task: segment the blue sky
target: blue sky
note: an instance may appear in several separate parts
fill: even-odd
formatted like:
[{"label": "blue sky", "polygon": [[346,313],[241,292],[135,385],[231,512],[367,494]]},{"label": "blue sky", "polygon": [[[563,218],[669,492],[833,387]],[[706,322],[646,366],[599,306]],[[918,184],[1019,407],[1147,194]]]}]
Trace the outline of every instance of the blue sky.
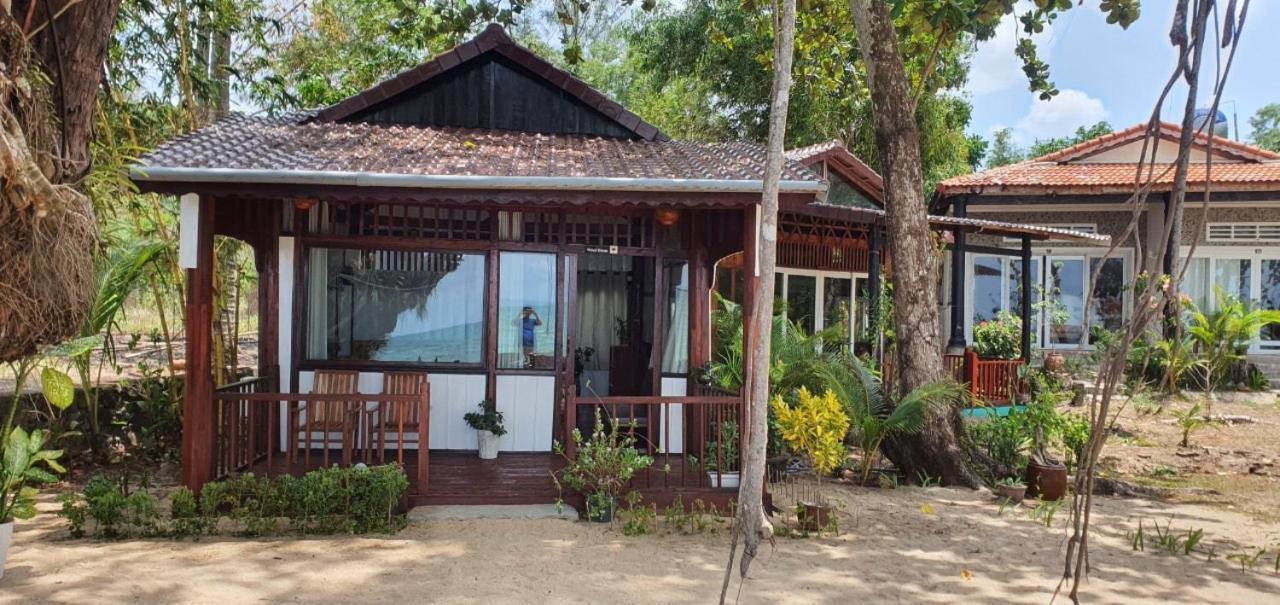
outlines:
[{"label": "blue sky", "polygon": [[[1067,135],[1077,128],[1106,119],[1117,130],[1145,121],[1173,67],[1174,51],[1167,40],[1174,2],[1170,0],[1149,0],[1142,3],[1142,16],[1127,30],[1107,24],[1096,0],[1089,0],[1062,15],[1043,35],[1037,35],[1041,57],[1050,64],[1052,79],[1062,92],[1052,102],[1040,102],[1029,92],[1017,58],[1013,55],[1015,20],[1006,18],[997,37],[977,46],[967,89],[975,108],[969,131],[987,136],[999,128],[1012,128],[1016,142],[1025,146],[1036,139]],[[1250,138],[1248,120],[1260,106],[1280,100],[1280,0],[1253,0],[1220,108],[1232,119],[1233,107],[1238,115],[1242,139]],[[1164,111],[1165,121],[1177,121],[1186,96],[1185,85],[1175,89]],[[1203,90],[1213,79],[1213,63],[1204,66]],[[1206,104],[1210,93],[1202,90],[1201,99]]]}]

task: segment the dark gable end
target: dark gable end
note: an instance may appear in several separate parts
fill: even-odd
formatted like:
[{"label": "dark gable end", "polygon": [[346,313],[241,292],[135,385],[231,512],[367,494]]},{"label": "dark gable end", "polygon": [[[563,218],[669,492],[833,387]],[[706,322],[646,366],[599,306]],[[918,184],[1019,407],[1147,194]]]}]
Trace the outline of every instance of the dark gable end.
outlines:
[{"label": "dark gable end", "polygon": [[318,112],[313,120],[319,122],[356,122],[501,130],[666,141],[667,137],[660,131],[569,73],[555,67],[514,42],[499,25],[491,25],[475,38],[439,55],[433,59]]},{"label": "dark gable end", "polygon": [[554,134],[571,134],[628,138],[638,138],[636,134],[612,119],[493,51],[479,56],[437,77],[342,120],[352,122],[508,130]]}]

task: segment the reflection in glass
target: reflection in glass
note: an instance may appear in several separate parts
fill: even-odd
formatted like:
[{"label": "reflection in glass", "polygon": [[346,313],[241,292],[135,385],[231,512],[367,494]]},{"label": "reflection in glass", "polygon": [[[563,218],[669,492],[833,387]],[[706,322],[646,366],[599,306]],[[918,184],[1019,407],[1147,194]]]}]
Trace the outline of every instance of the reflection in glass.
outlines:
[{"label": "reflection in glass", "polygon": [[554,336],[557,317],[555,287],[556,281],[555,254],[503,252],[499,255],[498,336],[498,361],[500,369],[553,369],[555,348]]},{"label": "reflection in glass", "polygon": [[307,358],[319,360],[341,360],[479,364],[482,360],[485,263],[484,255],[456,253],[315,248],[309,252],[307,307]]},{"label": "reflection in glass", "polygon": [[[1090,326],[1099,326],[1109,331],[1118,331],[1123,321],[1124,302],[1123,297],[1124,279],[1122,258],[1109,258],[1105,259],[1093,258],[1090,262],[1090,275],[1098,275],[1093,283],[1090,313]],[[1093,342],[1092,333],[1089,341]]]},{"label": "reflection in glass", "polygon": [[[1021,298],[1023,273],[1021,259],[1010,259],[1007,274],[1009,300],[1006,308],[1014,315],[1021,318],[1022,311]],[[1033,345],[1038,343],[1040,319],[1036,305],[1040,302],[1041,291],[1040,260],[1037,256],[1031,259],[1031,273],[1030,277],[1031,291],[1031,333]]]},{"label": "reflection in glass", "polygon": [[817,281],[814,276],[798,275],[789,275],[787,289],[787,307],[788,317],[802,326],[806,333],[812,333],[814,329],[814,316],[816,305],[816,287]]},{"label": "reflection in glass", "polygon": [[[1261,297],[1260,306],[1265,309],[1275,310],[1280,309],[1280,260],[1274,259],[1264,259],[1261,266]],[[1275,324],[1270,324],[1263,329],[1262,336],[1263,340],[1275,341],[1280,340],[1280,327]]]},{"label": "reflection in glass", "polygon": [[663,353],[662,372],[667,373],[688,374],[689,304],[689,285],[688,264],[684,262],[666,262],[663,279],[666,291],[665,304],[666,313],[665,322],[665,334],[663,340]]},{"label": "reflection in glass", "polygon": [[848,343],[851,333],[852,302],[853,284],[851,278],[824,277],[823,299],[824,330],[829,330],[835,327],[839,327],[839,333],[845,337],[844,342]]},{"label": "reflection in glass", "polygon": [[1186,263],[1186,269],[1180,287],[1181,292],[1189,297],[1192,302],[1199,310],[1209,310],[1210,291],[1207,285],[1207,270],[1209,259],[1205,258],[1182,259]]},{"label": "reflection in glass", "polygon": [[1083,259],[1051,259],[1050,264],[1050,272],[1049,297],[1054,303],[1051,315],[1049,342],[1053,344],[1081,344],[1083,335],[1083,304],[1085,279]]},{"label": "reflection in glass", "polygon": [[1002,295],[1002,261],[999,257],[991,256],[975,256],[973,263],[973,323],[996,319],[998,313],[1003,308]]},{"label": "reflection in glass", "polygon": [[[1213,264],[1214,272],[1212,283],[1222,289],[1224,295],[1241,300],[1248,300],[1251,296],[1251,260],[1245,259],[1216,259]],[[1216,292],[1211,294],[1216,300]]]}]

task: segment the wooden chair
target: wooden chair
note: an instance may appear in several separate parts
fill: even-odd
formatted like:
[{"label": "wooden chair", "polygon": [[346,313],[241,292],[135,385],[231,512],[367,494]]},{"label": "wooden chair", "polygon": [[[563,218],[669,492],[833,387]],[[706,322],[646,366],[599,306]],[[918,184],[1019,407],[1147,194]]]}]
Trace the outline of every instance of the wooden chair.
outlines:
[{"label": "wooden chair", "polygon": [[358,401],[358,372],[353,370],[315,370],[311,394],[322,395],[354,395],[350,400],[324,401],[312,401],[301,404],[304,417],[299,419],[300,435],[304,441],[309,461],[313,433],[322,432],[323,460],[325,466],[329,465],[330,434],[336,432],[340,434],[344,465],[351,465],[355,438],[360,422],[360,407],[355,405]]},{"label": "wooden chair", "polygon": [[[405,437],[407,433],[415,433],[419,447],[426,441],[421,433],[424,427],[420,414],[420,406],[414,402],[385,402],[378,405],[374,412],[375,418],[370,424],[375,427],[373,437],[376,443],[380,462],[385,462],[387,432],[392,431],[397,434],[397,459],[403,465]],[[387,395],[420,395],[428,382],[428,377],[425,373],[415,372],[384,372],[382,394]]]}]

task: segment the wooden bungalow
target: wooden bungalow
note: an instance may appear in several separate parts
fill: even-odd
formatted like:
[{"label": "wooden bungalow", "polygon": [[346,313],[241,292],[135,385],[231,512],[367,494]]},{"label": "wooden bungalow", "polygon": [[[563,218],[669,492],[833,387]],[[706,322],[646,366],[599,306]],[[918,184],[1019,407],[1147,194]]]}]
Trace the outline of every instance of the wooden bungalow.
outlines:
[{"label": "wooden bungalow", "polygon": [[[296,473],[327,465],[397,461],[406,466],[415,503],[511,503],[552,501],[556,494],[548,473],[559,465],[552,445],[591,423],[598,409],[609,422],[633,423],[638,442],[657,459],[633,484],[657,502],[679,496],[725,502],[734,495],[716,476],[735,461],[721,461],[708,473],[708,451],[745,407],[741,395],[700,385],[690,371],[710,361],[709,308],[716,270],[737,263],[738,296],[750,314],[756,250],[764,152],[756,144],[674,142],[657,128],[511,40],[500,27],[490,26],[475,39],[328,108],[279,118],[231,117],[163,145],[143,158],[131,174],[143,191],[181,195],[180,264],[188,270],[183,478],[192,489],[235,472]],[[779,253],[787,270],[813,277],[813,301],[843,297],[847,313],[856,313],[855,279],[878,288],[880,209],[826,204],[828,154],[788,160],[781,181],[782,220]],[[214,377],[214,236],[236,237],[253,247],[259,276],[259,365],[255,377],[218,384]],[[462,416],[490,399],[507,419],[497,461],[478,461],[476,437]],[[1025,239],[1051,237],[1047,230],[940,216],[950,230],[1005,230]],[[811,282],[800,279],[789,285],[799,297]],[[861,173],[862,196],[879,199]]]}]

